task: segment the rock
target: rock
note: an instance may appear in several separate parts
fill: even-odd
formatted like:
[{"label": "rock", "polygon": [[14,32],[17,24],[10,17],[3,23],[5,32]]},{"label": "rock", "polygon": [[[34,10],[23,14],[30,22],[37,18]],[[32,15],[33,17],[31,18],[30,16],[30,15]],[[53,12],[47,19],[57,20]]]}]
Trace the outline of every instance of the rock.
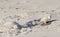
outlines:
[{"label": "rock", "polygon": [[33,22],[33,26],[35,26],[39,24],[40,20],[41,19],[34,19]]},{"label": "rock", "polygon": [[4,23],[4,25],[7,29],[11,30],[9,29],[21,29],[23,27],[16,22],[8,21]]},{"label": "rock", "polygon": [[34,21],[30,21],[26,23],[27,26],[31,28],[33,24],[32,22]]},{"label": "rock", "polygon": [[30,21],[26,23],[27,26],[31,28],[32,27],[38,25],[40,21],[40,19],[38,19],[36,20]]},{"label": "rock", "polygon": [[14,24],[12,23],[14,22],[8,22],[4,23],[4,26],[9,29],[13,29]]}]

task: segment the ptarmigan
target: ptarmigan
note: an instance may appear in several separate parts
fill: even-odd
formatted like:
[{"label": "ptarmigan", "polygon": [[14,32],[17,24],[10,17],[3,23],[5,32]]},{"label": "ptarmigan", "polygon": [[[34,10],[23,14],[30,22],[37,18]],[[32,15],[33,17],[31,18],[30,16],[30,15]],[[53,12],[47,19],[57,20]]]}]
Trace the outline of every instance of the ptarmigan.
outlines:
[{"label": "ptarmigan", "polygon": [[42,25],[48,25],[52,23],[50,22],[56,21],[51,19],[53,17],[49,16],[48,16],[46,17],[41,18],[40,23]]}]

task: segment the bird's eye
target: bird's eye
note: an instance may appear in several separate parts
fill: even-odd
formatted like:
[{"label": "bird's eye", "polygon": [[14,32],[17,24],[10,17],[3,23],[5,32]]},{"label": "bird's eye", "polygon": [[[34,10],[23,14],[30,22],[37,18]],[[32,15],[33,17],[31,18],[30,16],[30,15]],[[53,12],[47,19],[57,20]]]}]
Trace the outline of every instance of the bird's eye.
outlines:
[{"label": "bird's eye", "polygon": [[45,23],[50,23],[48,21]]}]

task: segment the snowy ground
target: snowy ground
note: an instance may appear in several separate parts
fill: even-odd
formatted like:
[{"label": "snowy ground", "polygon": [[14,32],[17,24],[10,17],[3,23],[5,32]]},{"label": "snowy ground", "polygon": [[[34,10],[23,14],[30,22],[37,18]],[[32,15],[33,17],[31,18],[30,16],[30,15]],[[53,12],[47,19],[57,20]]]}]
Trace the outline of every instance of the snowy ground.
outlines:
[{"label": "snowy ground", "polygon": [[[0,27],[1,29],[0,30],[2,30],[3,32],[0,32],[0,37],[60,37],[60,0],[0,0]],[[57,19],[58,20],[51,23],[50,25],[47,26],[40,26],[40,25],[33,27],[32,29],[27,28],[27,31],[25,31],[26,29],[19,30],[21,31],[21,33],[18,32],[17,34],[19,35],[16,35],[16,32],[13,31],[13,33],[9,33],[9,31],[7,31],[7,29],[5,30],[4,26],[3,25],[6,21],[15,21],[18,22],[19,24],[24,25],[27,22],[31,20],[38,19],[45,16],[47,16],[48,14],[51,14],[52,17],[52,19]],[[18,17],[19,19],[16,18]],[[16,16],[18,16],[16,17]],[[6,31],[6,32],[5,32]]]}]

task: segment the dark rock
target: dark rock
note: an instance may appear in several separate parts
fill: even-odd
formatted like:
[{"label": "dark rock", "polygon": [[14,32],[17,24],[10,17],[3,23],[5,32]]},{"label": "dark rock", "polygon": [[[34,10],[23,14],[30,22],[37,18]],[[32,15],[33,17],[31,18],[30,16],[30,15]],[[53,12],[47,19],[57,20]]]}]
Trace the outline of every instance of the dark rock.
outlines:
[{"label": "dark rock", "polygon": [[18,24],[20,23],[14,22],[15,25],[17,25],[18,29],[22,29],[22,25]]},{"label": "dark rock", "polygon": [[26,23],[27,26],[31,28],[33,25],[33,21],[30,21]]},{"label": "dark rock", "polygon": [[34,22],[40,22],[41,19],[34,19]]}]

